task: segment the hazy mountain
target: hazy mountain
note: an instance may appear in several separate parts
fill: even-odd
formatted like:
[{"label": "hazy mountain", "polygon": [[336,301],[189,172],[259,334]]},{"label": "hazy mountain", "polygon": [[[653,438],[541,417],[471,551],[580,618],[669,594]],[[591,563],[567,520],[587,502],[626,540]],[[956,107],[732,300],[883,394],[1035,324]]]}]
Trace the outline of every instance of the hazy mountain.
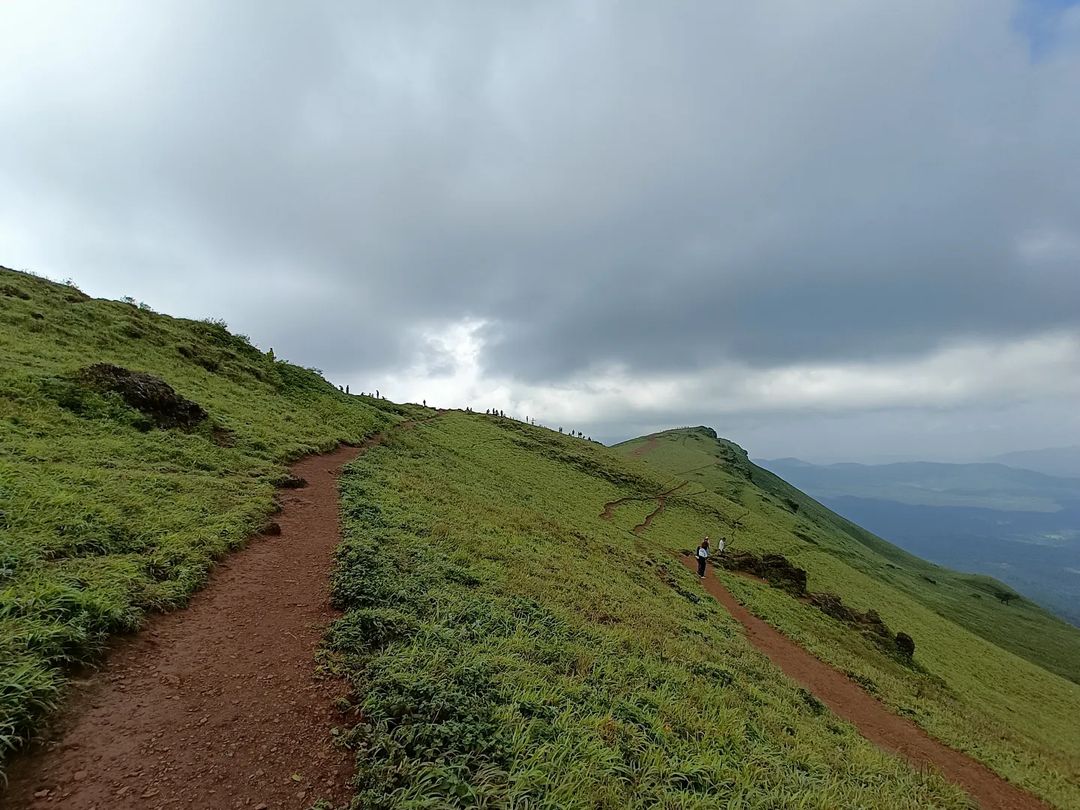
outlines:
[{"label": "hazy mountain", "polygon": [[1080,445],[1068,447],[1060,447],[1037,450],[1019,451],[996,456],[990,460],[1015,467],[1033,470],[1056,476],[1076,477],[1080,478]]},{"label": "hazy mountain", "polygon": [[949,567],[996,576],[1075,624],[1080,625],[1080,479],[1064,478],[996,463],[980,464],[905,463],[881,465],[848,464],[816,465],[790,458],[757,462],[824,503],[838,513],[916,554]]},{"label": "hazy mountain", "polygon": [[1027,469],[1019,469],[998,463],[976,464],[954,464],[931,462],[912,462],[877,465],[847,463],[816,465],[797,459],[776,459],[757,462],[800,487],[822,497],[850,496],[888,500],[913,505],[970,507],[1010,511],[1056,512],[1080,500],[1080,480],[1053,476]]}]

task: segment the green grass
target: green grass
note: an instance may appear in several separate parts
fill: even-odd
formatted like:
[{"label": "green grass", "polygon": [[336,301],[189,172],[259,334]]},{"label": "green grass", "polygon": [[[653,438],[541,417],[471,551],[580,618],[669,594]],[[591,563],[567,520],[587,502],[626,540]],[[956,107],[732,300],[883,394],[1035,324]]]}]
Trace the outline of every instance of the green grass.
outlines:
[{"label": "green grass", "polygon": [[[784,593],[738,576],[722,573],[725,583],[749,608],[826,661],[853,674],[887,704],[951,746],[967,752],[1006,777],[1062,807],[1080,807],[1080,740],[1075,719],[1080,716],[1080,632],[1025,600],[1004,605],[992,594],[1007,587],[989,578],[959,574],[918,559],[843,520],[771,474],[749,463],[740,448],[698,428],[660,433],[652,450],[634,463],[665,476],[678,475],[692,484],[668,500],[668,509],[654,523],[648,539],[670,549],[689,547],[702,532],[729,537],[734,549],[781,553],[808,572],[810,590],[834,592],[858,610],[876,609],[894,631],[908,632],[916,641],[916,660],[924,672],[909,669],[883,655],[855,632]],[[616,449],[627,454],[645,440],[634,440]]]},{"label": "green grass", "polygon": [[[767,523],[766,535],[780,534],[789,548],[824,552],[880,582],[896,588],[914,600],[990,642],[1070,680],[1080,683],[1080,631],[1027,599],[1016,599],[1005,606],[995,595],[1015,593],[1006,585],[987,576],[960,573],[928,562],[906,552],[837,515],[770,472],[751,463],[742,449],[697,428],[659,433],[653,450],[642,457],[643,463],[666,475],[672,475],[752,510]],[[618,451],[629,454],[645,440],[640,438],[617,446]],[[753,544],[758,535],[750,534],[747,539]]]},{"label": "green grass", "polygon": [[327,638],[333,668],[351,680],[360,722],[342,736],[357,751],[356,808],[480,807],[579,808],[968,807],[961,791],[878,750],[784,677],[747,644],[739,626],[661,544],[627,531],[649,508],[630,503],[612,522],[599,517],[604,503],[625,495],[659,491],[664,481],[603,447],[494,417],[451,413],[395,436],[348,466],[342,484],[346,539],[338,557],[333,598],[346,612]]},{"label": "green grass", "polygon": [[[1026,602],[999,604],[994,580],[955,574],[912,557],[846,522],[749,462],[737,447],[692,430],[664,433],[644,459],[537,428],[482,415],[451,413],[397,432],[351,465],[342,480],[345,536],[332,589],[344,615],[327,636],[327,664],[353,682],[358,721],[340,737],[357,752],[356,807],[944,807],[969,807],[960,790],[873,747],[754,652],[731,617],[704,593],[672,554],[740,522],[735,547],[784,553],[809,571],[811,589],[833,591],[858,610],[877,609],[892,628],[916,639],[915,669],[885,655],[857,632],[776,590],[724,573],[725,582],[749,607],[935,735],[1062,808],[1080,807],[1080,702],[1078,633]],[[240,545],[267,520],[288,460],[370,435],[420,410],[342,394],[315,372],[283,363],[217,323],[167,318],[128,303],[91,300],[72,288],[0,269],[0,759],[57,705],[70,666],[96,659],[111,634],[136,628],[148,612],[184,604],[220,555]],[[97,362],[155,374],[210,415],[191,431],[157,429],[115,394],[88,389],[77,372]],[[630,532],[655,506],[647,497],[689,481],[641,538]],[[631,497],[608,521],[599,517],[605,502]]]},{"label": "green grass", "polygon": [[[94,660],[110,634],[138,627],[146,612],[179,606],[204,582],[215,558],[240,545],[266,521],[273,507],[274,484],[285,475],[284,462],[347,440],[355,442],[399,417],[370,400],[346,396],[313,372],[276,360],[217,323],[172,319],[126,303],[92,300],[71,287],[0,268],[0,762],[58,701],[70,666]],[[193,431],[147,429],[146,419],[114,395],[85,391],[71,379],[76,370],[101,361],[155,374],[210,412],[210,422]]]}]

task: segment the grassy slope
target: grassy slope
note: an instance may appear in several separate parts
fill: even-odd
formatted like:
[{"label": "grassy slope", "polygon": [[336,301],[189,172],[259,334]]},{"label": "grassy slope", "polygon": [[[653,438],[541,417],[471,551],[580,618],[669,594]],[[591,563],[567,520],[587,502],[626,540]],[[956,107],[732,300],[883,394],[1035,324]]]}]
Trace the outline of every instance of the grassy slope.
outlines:
[{"label": "grassy slope", "polygon": [[[169,318],[127,304],[89,299],[73,288],[0,268],[0,758],[58,699],[67,665],[92,659],[110,633],[137,627],[145,611],[180,605],[205,579],[214,558],[243,542],[271,512],[274,483],[285,474],[284,461],[346,441],[356,441],[397,418],[358,398],[345,396],[315,373],[272,359],[219,325]],[[109,362],[161,376],[181,394],[201,404],[216,424],[233,432],[233,447],[218,446],[207,427],[188,434],[174,430],[139,431],[135,412],[110,397],[89,397],[83,417],[61,407],[51,395],[53,380],[95,362]]]},{"label": "grassy slope", "polygon": [[786,679],[746,643],[739,627],[665,548],[670,543],[636,539],[627,529],[649,511],[644,503],[628,503],[610,522],[599,517],[604,502],[660,488],[662,481],[642,465],[627,462],[606,448],[508,420],[454,412],[400,433],[351,464],[342,480],[346,536],[334,585],[335,600],[348,611],[329,634],[333,665],[353,681],[361,723],[345,735],[358,754],[356,807],[540,807],[578,808],[855,807],[878,808],[967,807],[958,790],[877,750]]},{"label": "grassy slope", "polygon": [[[640,462],[663,475],[692,483],[668,502],[668,510],[655,521],[649,538],[672,548],[689,547],[703,531],[734,538],[734,548],[782,553],[808,571],[810,590],[831,591],[859,610],[876,609],[893,629],[910,633],[917,643],[916,659],[928,674],[911,671],[884,657],[837,622],[775,590],[740,577],[723,574],[724,581],[750,608],[824,659],[849,672],[898,711],[909,716],[940,739],[979,758],[1000,773],[1064,807],[1080,807],[1080,739],[1074,720],[1080,713],[1080,686],[1073,682],[1080,671],[1080,632],[1028,602],[1003,605],[992,594],[1005,587],[988,578],[959,574],[920,560],[843,520],[771,474],[749,463],[740,448],[697,429],[662,432]],[[642,446],[643,438],[618,446],[625,455]],[[742,516],[744,528],[734,533],[730,525]]]},{"label": "grassy slope", "polygon": [[[906,552],[836,514],[769,471],[749,462],[744,451],[730,442],[691,430],[673,430],[660,434],[654,450],[641,456],[646,463],[740,502],[749,492],[770,497],[762,507],[778,526],[816,538],[820,548],[869,576],[900,589],[917,601],[989,641],[1065,678],[1080,683],[1080,631],[1028,600],[1016,600],[1005,607],[994,595],[1012,590],[1002,583],[984,575],[962,574],[934,564]],[[639,439],[616,446],[623,453],[631,452],[645,440]],[[793,513],[792,502],[799,508]]]},{"label": "grassy slope", "polygon": [[[819,544],[829,535],[835,554],[793,539],[776,497],[718,477],[715,492],[674,496],[644,540],[626,532],[649,512],[648,501],[629,501],[609,523],[598,518],[603,501],[665,489],[675,477],[592,444],[513,423],[454,413],[405,433],[357,462],[344,482],[348,535],[334,592],[349,613],[332,634],[337,664],[358,684],[366,722],[348,735],[358,749],[360,806],[520,802],[540,806],[716,806],[716,794],[730,795],[734,806],[964,806],[958,791],[877,751],[783,679],[748,646],[726,613],[709,600],[698,601],[696,584],[669,555],[740,509],[717,492],[747,501],[749,535],[763,548],[782,548],[857,607],[877,607],[894,627],[916,635],[919,659],[936,677],[906,671],[844,628],[776,592],[730,577],[729,585],[755,608],[823,657],[839,663],[928,728],[1063,806],[1077,806],[1077,746],[1070,719],[1080,710],[1076,687],[979,640],[863,569],[867,541],[815,527]],[[127,304],[91,300],[70,288],[0,269],[0,732],[6,745],[43,715],[59,694],[65,665],[94,657],[109,633],[137,625],[144,611],[178,605],[203,581],[214,557],[242,542],[266,517],[284,460],[365,436],[407,411],[339,393],[314,373],[275,361],[217,325],[166,318]],[[140,432],[134,413],[109,398],[90,399],[82,417],[56,404],[52,381],[93,362],[111,362],[160,375],[234,435],[232,447],[217,445],[210,430]]]}]

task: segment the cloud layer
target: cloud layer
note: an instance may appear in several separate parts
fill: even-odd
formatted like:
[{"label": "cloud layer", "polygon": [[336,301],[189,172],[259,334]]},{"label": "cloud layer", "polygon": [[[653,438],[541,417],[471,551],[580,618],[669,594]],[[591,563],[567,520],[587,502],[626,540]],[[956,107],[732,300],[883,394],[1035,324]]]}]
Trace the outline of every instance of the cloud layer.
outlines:
[{"label": "cloud layer", "polygon": [[[259,342],[356,385],[458,404],[480,398],[552,421],[575,419],[606,439],[675,422],[724,420],[766,442],[771,424],[793,454],[816,445],[824,418],[850,426],[834,437],[840,455],[911,445],[914,411],[968,436],[963,453],[1075,441],[1080,318],[1080,8],[1034,2],[883,3],[845,0],[831,4],[575,3],[366,4],[12,2],[0,7],[0,262],[78,280],[94,293],[135,296],[170,312],[221,315]],[[1031,426],[1035,417],[1058,422],[1057,432]]]}]

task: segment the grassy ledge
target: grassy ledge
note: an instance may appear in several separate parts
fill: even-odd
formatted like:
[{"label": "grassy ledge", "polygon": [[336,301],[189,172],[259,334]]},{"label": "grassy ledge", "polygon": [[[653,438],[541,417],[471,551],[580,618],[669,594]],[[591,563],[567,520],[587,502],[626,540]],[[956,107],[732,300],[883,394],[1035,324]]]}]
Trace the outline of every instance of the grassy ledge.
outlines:
[{"label": "grassy ledge", "polygon": [[[173,319],[129,303],[93,300],[71,287],[0,268],[0,762],[58,704],[69,668],[96,659],[110,634],[137,628],[147,611],[178,607],[204,582],[215,559],[241,544],[263,524],[273,509],[274,486],[286,475],[284,462],[346,442],[356,442],[400,418],[380,402],[344,395],[314,372],[275,359],[219,323]],[[206,418],[185,428],[160,428],[116,393],[92,384],[80,371],[100,362],[153,375],[205,411]]]}]

